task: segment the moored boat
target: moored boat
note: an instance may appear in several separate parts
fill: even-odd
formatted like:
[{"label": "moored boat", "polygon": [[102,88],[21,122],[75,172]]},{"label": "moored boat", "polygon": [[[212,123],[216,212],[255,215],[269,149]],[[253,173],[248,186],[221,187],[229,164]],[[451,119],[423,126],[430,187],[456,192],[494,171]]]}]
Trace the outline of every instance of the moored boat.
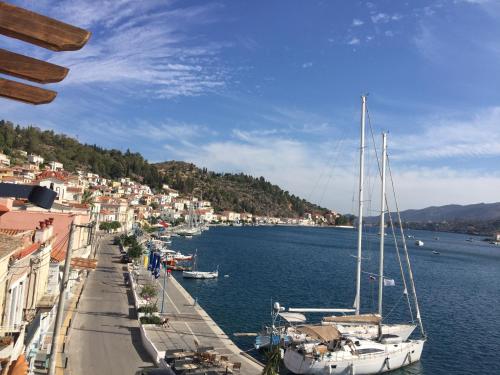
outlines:
[{"label": "moored boat", "polygon": [[[287,369],[296,374],[344,374],[371,375],[398,369],[420,360],[426,337],[423,327],[407,248],[403,229],[400,223],[401,239],[406,260],[406,264],[416,315],[422,338],[414,340],[408,339],[417,324],[382,324],[383,300],[383,287],[394,286],[394,280],[384,276],[384,239],[385,213],[388,212],[389,221],[394,231],[394,226],[390,211],[386,206],[387,199],[385,191],[385,184],[387,157],[386,133],[383,133],[382,159],[380,171],[381,181],[380,242],[380,258],[378,275],[370,275],[378,279],[378,314],[360,315],[361,303],[361,282],[362,266],[364,168],[366,97],[362,96],[360,161],[358,209],[358,243],[355,304],[355,316],[336,316],[325,318],[322,325],[303,325],[296,329],[307,336],[303,341],[292,345],[285,350],[283,361]],[[396,253],[400,267],[404,290],[410,310],[412,309],[407,291],[407,285],[399,251],[396,243]],[[398,222],[402,222],[396,200],[396,210]]]}]

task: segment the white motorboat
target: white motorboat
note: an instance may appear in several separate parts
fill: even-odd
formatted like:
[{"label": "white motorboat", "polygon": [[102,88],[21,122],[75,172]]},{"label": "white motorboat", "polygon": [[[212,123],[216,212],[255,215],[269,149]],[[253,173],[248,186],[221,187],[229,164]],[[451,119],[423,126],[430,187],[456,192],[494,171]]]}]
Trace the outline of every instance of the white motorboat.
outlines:
[{"label": "white motorboat", "polygon": [[[347,316],[335,316],[323,319],[323,325],[310,325],[297,327],[298,331],[306,335],[306,339],[286,349],[283,360],[287,369],[297,374],[357,374],[370,375],[397,369],[419,361],[426,338],[422,322],[403,229],[399,226],[403,246],[413,299],[413,303],[422,338],[415,340],[407,339],[415,328],[416,324],[404,325],[405,324],[393,325],[382,324],[383,291],[384,285],[394,285],[394,280],[384,278],[384,235],[380,235],[380,265],[378,277],[378,314],[360,315],[361,295],[361,274],[363,227],[363,195],[366,101],[366,97],[362,96],[360,162],[358,212],[358,247],[356,280],[355,315]],[[385,192],[385,180],[387,156],[386,143],[386,134],[383,135],[381,178],[382,183],[381,194],[380,229],[383,234],[387,198]],[[399,249],[396,245],[397,254],[404,288],[404,294],[411,309],[403,267],[399,253]],[[396,201],[396,209],[399,224],[401,220]],[[393,228],[392,216],[387,208],[390,223]]]},{"label": "white motorboat", "polygon": [[424,246],[424,242],[420,240],[416,240],[415,243],[415,245],[419,247],[423,247]]}]

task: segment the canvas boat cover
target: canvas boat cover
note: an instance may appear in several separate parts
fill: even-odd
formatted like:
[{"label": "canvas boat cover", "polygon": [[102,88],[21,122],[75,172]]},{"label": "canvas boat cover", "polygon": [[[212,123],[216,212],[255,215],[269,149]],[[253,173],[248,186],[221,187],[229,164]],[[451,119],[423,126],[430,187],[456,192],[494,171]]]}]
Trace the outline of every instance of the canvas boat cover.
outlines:
[{"label": "canvas boat cover", "polygon": [[332,316],[323,318],[323,322],[336,323],[347,323],[370,324],[379,324],[381,320],[380,316],[376,314],[361,314],[357,315],[337,316]]},{"label": "canvas boat cover", "polygon": [[306,322],[306,317],[302,314],[298,313],[284,312],[280,312],[279,315],[288,322],[291,323],[302,323]]},{"label": "canvas boat cover", "polygon": [[341,338],[341,333],[332,325],[323,325],[325,326],[317,325],[306,325],[298,328],[299,331],[313,338],[320,340],[324,342],[328,342],[333,340],[337,340]]}]

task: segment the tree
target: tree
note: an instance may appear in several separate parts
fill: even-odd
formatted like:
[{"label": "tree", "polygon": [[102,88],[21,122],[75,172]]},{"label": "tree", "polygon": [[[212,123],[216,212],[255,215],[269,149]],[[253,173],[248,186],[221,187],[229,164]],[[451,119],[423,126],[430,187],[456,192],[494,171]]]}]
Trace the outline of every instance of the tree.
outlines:
[{"label": "tree", "polygon": [[112,221],[110,224],[110,229],[112,230],[116,230],[120,228],[121,227],[121,223],[117,221]]},{"label": "tree", "polygon": [[136,259],[140,257],[141,256],[143,251],[142,246],[136,243],[129,247],[127,253],[132,259]]}]

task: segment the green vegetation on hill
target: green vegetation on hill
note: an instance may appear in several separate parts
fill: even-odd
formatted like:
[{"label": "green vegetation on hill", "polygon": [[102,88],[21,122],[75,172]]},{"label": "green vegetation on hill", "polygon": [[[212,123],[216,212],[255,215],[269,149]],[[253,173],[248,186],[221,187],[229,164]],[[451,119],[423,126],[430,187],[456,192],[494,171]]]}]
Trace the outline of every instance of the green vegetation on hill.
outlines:
[{"label": "green vegetation on hill", "polygon": [[168,185],[185,194],[193,194],[200,198],[211,201],[217,211],[230,210],[240,212],[246,212],[259,215],[288,217],[303,216],[305,212],[324,214],[327,210],[298,197],[265,180],[263,177],[257,178],[243,174],[217,173],[209,171],[205,168],[201,169],[192,164],[178,161],[171,161],[155,164]]},{"label": "green vegetation on hill", "polygon": [[34,126],[24,127],[16,126],[10,122],[1,120],[0,125],[0,150],[11,156],[14,163],[23,162],[22,157],[16,155],[15,150],[23,150],[27,152],[41,155],[47,161],[58,161],[64,164],[64,168],[70,172],[79,169],[96,173],[104,177],[116,179],[122,177],[129,177],[148,185],[157,191],[164,183],[186,195],[196,195],[212,202],[216,211],[229,210],[267,216],[298,217],[306,213],[325,213],[327,210],[304,200],[266,181],[263,177],[257,178],[243,174],[217,173],[198,168],[192,164],[172,161],[154,165],[147,162],[141,154],[128,151],[110,150],[93,145],[82,144],[71,137],[49,130],[43,131]]},{"label": "green vegetation on hill", "polygon": [[15,126],[10,122],[1,120],[0,125],[0,148],[5,154],[15,156],[15,150],[23,150],[29,153],[41,155],[46,161],[58,161],[64,164],[64,168],[69,171],[74,171],[78,169],[87,170],[108,178],[132,177],[153,187],[161,186],[161,179],[156,168],[150,164],[138,153],[131,153],[128,149],[125,153],[113,149],[109,150],[93,145],[82,144],[76,140],[63,134],[57,134],[50,130],[43,131],[36,127],[25,127]]}]

